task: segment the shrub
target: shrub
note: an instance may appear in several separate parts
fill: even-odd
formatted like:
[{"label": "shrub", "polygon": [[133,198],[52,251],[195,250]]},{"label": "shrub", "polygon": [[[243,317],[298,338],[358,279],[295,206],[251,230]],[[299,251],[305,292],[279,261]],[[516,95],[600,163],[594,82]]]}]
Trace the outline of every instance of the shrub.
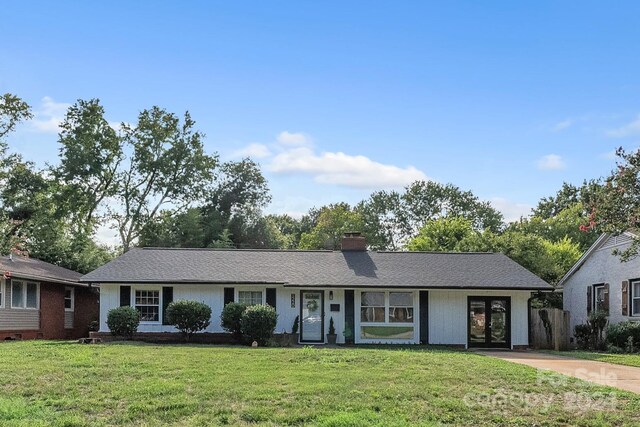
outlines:
[{"label": "shrub", "polygon": [[577,324],[574,329],[574,335],[576,339],[577,345],[580,349],[586,350],[591,347],[592,334],[592,330],[590,325],[586,324]]},{"label": "shrub", "polygon": [[172,302],[168,305],[166,314],[168,323],[174,326],[181,331],[187,341],[197,332],[204,330],[210,325],[211,313],[211,309],[207,304],[196,301],[181,300]]},{"label": "shrub", "polygon": [[292,334],[296,334],[298,333],[299,325],[299,315],[297,315],[294,320],[292,327]]},{"label": "shrub", "polygon": [[89,323],[88,328],[89,331],[96,332],[99,330],[99,321],[95,320],[94,320]]},{"label": "shrub", "polygon": [[221,316],[221,325],[224,330],[233,334],[234,338],[237,342],[241,342],[242,335],[241,322],[242,316],[247,307],[244,304],[232,302],[224,306]]},{"label": "shrub", "polygon": [[594,349],[601,350],[606,350],[606,344],[603,339],[603,333],[608,323],[608,313],[604,311],[598,311],[600,310],[591,312],[588,318],[588,323],[591,328],[593,341],[593,345]]},{"label": "shrub", "polygon": [[333,335],[337,334],[335,329],[333,317],[331,317],[330,320],[329,325],[328,334]]},{"label": "shrub", "polygon": [[135,332],[136,332],[140,322],[140,317],[138,312],[135,308],[127,306],[123,306],[109,310],[107,317],[107,324],[110,330],[113,335],[131,338]]},{"label": "shrub", "polygon": [[[615,324],[610,324],[607,329],[606,338],[607,342],[618,347],[623,348],[629,347],[632,352],[634,346],[640,344],[640,323],[631,321],[626,321]],[[630,347],[629,343],[633,344]]]},{"label": "shrub", "polygon": [[241,330],[243,335],[251,342],[255,341],[262,346],[266,345],[269,340],[273,335],[277,322],[278,315],[273,307],[265,305],[254,305],[246,308],[241,319]]}]

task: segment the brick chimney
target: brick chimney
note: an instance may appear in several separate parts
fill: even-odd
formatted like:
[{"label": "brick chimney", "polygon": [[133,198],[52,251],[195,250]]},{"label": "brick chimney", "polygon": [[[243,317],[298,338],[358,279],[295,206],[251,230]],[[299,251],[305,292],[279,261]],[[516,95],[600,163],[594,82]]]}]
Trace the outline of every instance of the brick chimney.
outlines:
[{"label": "brick chimney", "polygon": [[342,237],[341,246],[341,251],[367,251],[367,243],[365,237],[359,232],[348,232]]}]

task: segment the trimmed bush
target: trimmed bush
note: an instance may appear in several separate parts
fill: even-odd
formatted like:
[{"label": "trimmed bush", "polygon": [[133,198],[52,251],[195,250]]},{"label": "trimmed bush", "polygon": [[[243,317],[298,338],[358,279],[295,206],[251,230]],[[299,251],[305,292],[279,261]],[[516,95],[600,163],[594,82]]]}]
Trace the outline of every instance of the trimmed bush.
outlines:
[{"label": "trimmed bush", "polygon": [[140,322],[140,317],[138,312],[134,307],[124,306],[109,310],[107,317],[107,324],[112,334],[112,335],[130,338],[136,333]]},{"label": "trimmed bush", "polygon": [[[633,352],[633,347],[640,344],[640,323],[631,321],[626,321],[615,324],[610,324],[607,329],[606,338],[607,342],[610,344],[623,349],[629,347]],[[632,345],[629,345],[630,341]]]},{"label": "trimmed bush", "polygon": [[221,325],[223,329],[232,334],[237,342],[241,342],[242,338],[241,320],[244,312],[248,306],[240,303],[232,302],[224,306],[221,316]]},{"label": "trimmed bush", "polygon": [[187,341],[196,333],[205,329],[210,325],[211,313],[211,308],[206,304],[198,301],[181,300],[172,302],[168,305],[166,315],[168,323],[174,326],[181,331]]},{"label": "trimmed bush", "polygon": [[581,349],[586,350],[590,348],[593,334],[592,333],[592,329],[590,325],[586,324],[577,324],[574,329],[574,335],[576,339],[577,346]]},{"label": "trimmed bush", "polygon": [[241,319],[241,330],[243,335],[251,342],[255,341],[262,346],[266,345],[273,335],[277,322],[278,315],[273,307],[265,305],[254,305],[246,308]]}]

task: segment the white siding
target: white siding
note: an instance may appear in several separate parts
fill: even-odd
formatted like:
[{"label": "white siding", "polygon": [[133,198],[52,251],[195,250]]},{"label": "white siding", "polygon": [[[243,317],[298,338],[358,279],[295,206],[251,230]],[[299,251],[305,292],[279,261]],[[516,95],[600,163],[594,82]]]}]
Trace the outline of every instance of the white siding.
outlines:
[{"label": "white siding", "polygon": [[[564,310],[570,311],[570,329],[572,336],[575,325],[585,323],[587,319],[587,288],[592,285],[600,283],[609,283],[609,304],[610,314],[609,319],[610,323],[617,323],[621,321],[632,319],[640,319],[622,315],[622,281],[632,279],[640,278],[640,256],[626,262],[621,262],[619,257],[612,254],[613,249],[623,250],[629,246],[625,243],[614,246],[610,242],[616,242],[612,236],[603,247],[595,251],[587,258],[582,266],[564,283],[563,288]],[[622,239],[623,236],[617,236],[617,241],[627,242],[629,238]]]},{"label": "white siding", "polygon": [[429,290],[429,344],[450,345],[467,345],[468,327],[468,296],[504,296],[511,297],[511,342],[512,346],[528,345],[528,300],[531,295],[531,291],[503,291],[497,290],[493,291],[447,290]]},{"label": "white siding", "polygon": [[[204,332],[224,332],[220,325],[220,315],[222,311],[224,299],[224,287],[231,287],[235,289],[235,301],[239,290],[258,290],[263,292],[263,299],[266,299],[266,288],[276,288],[276,306],[278,314],[278,321],[275,333],[290,332],[295,318],[300,312],[300,288],[285,288],[281,286],[265,286],[219,285],[179,285],[173,286],[174,291],[174,301],[181,300],[194,300],[203,302],[211,307],[212,311],[211,325]],[[329,290],[325,290],[325,334],[328,330],[330,317],[333,316],[336,330],[338,337],[338,342],[344,342],[343,330],[344,326],[344,290],[337,289],[333,290],[334,300],[329,300]],[[100,285],[100,332],[109,332],[106,322],[108,311],[119,306],[119,285]],[[158,322],[150,323],[140,323],[139,332],[176,332],[175,328]],[[161,285],[133,285],[131,287],[132,299],[136,289],[157,289],[161,290],[162,286],[171,286],[167,284]],[[331,303],[340,304],[340,311],[332,313],[329,308]],[[295,294],[295,307],[291,308],[291,294]]]},{"label": "white siding", "polygon": [[[511,296],[511,335],[512,345],[528,345],[528,301],[531,291],[471,291],[449,290],[429,290],[429,339],[431,344],[467,345],[467,296]],[[204,302],[212,308],[211,324],[205,332],[224,332],[220,326],[220,316],[223,305],[225,287],[233,287],[237,296],[238,290],[261,290],[266,296],[266,288],[276,288],[276,304],[278,315],[276,333],[290,332],[295,317],[300,314],[300,292],[302,288],[285,288],[281,286],[244,286],[222,285],[174,285],[174,300],[186,299]],[[343,289],[324,289],[325,320],[324,325],[326,335],[329,325],[329,319],[333,317],[339,344],[344,342],[344,322],[345,310]],[[119,306],[119,285],[100,285],[100,332],[107,332],[106,319],[109,310]],[[175,332],[175,328],[157,323],[142,323],[139,328],[139,332]],[[415,296],[414,302],[415,335],[413,340],[406,342],[419,343],[419,290],[412,290]],[[358,343],[360,293],[363,289],[357,289],[355,293],[355,337]],[[132,285],[132,297],[137,289],[161,289],[162,285]],[[340,312],[330,312],[331,303],[340,305]],[[291,307],[291,294],[295,295],[295,307]],[[333,294],[333,300],[329,300],[331,290]]]}]

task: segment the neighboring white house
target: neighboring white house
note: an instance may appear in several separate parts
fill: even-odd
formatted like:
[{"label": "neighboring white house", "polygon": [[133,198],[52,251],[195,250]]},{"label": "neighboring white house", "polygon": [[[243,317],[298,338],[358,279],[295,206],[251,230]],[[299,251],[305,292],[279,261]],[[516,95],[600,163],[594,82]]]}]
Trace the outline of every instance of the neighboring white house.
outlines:
[{"label": "neighboring white house", "polygon": [[570,312],[571,324],[570,328],[572,335],[576,324],[586,323],[589,313],[593,310],[603,310],[608,312],[610,324],[626,320],[640,320],[640,258],[635,258],[625,262],[621,262],[620,257],[613,254],[613,250],[623,250],[629,247],[635,234],[626,232],[619,235],[602,234],[562,279],[559,284],[563,291],[564,309]]},{"label": "neighboring white house", "polygon": [[206,332],[222,332],[219,319],[223,306],[230,301],[274,306],[279,316],[276,332],[290,332],[296,315],[300,317],[300,343],[324,343],[330,317],[334,320],[339,343],[345,342],[345,335],[357,343],[423,343],[473,347],[521,348],[528,346],[528,302],[533,291],[553,289],[550,285],[503,254],[481,253],[373,252],[366,251],[366,241],[356,232],[343,238],[342,251],[304,251],[147,248],[133,249],[80,279],[100,287],[100,332],[109,332],[106,321],[108,311],[122,305],[135,306],[141,314],[140,332],[148,333],[177,332],[163,321],[165,308],[171,301],[184,299],[202,301],[212,308],[212,321]]}]

